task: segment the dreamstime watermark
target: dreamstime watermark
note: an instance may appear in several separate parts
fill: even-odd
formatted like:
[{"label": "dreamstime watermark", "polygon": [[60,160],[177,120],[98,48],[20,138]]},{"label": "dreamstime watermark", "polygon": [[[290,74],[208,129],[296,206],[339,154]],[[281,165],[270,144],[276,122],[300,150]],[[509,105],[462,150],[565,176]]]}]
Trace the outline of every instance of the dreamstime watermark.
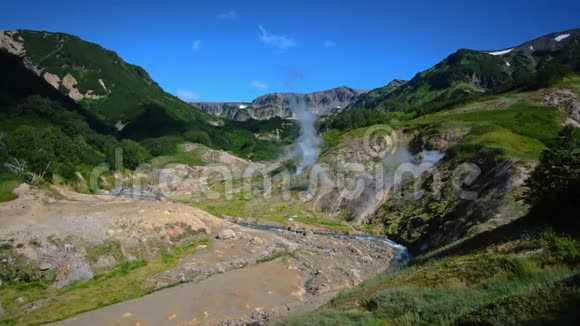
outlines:
[{"label": "dreamstime watermark", "polygon": [[157,169],[149,164],[143,164],[129,172],[123,168],[124,154],[120,148],[115,151],[114,167],[102,163],[93,170],[88,181],[92,192],[113,195],[105,198],[122,197],[157,200],[166,199],[184,201],[251,199],[260,198],[267,201],[275,196],[289,202],[294,195],[303,201],[315,200],[323,195],[351,201],[369,199],[378,200],[386,195],[399,201],[418,200],[428,194],[432,200],[439,200],[443,191],[452,191],[460,198],[466,200],[477,200],[478,194],[472,188],[482,170],[475,164],[466,162],[458,165],[452,170],[442,159],[445,154],[434,151],[424,151],[412,154],[394,129],[385,125],[369,127],[363,137],[357,137],[347,146],[341,145],[332,156],[326,155],[322,160],[301,173],[297,174],[294,168],[282,161],[266,164],[254,163],[241,167],[237,164],[224,164],[193,167],[181,164],[170,164]]}]

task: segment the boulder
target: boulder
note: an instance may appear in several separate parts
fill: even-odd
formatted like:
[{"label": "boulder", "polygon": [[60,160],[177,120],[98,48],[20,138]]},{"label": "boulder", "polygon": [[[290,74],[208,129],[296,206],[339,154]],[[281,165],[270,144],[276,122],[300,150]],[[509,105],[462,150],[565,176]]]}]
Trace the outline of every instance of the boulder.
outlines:
[{"label": "boulder", "polygon": [[49,263],[43,263],[39,266],[39,270],[42,271],[47,271],[51,269],[52,269],[52,265]]},{"label": "boulder", "polygon": [[225,240],[232,239],[236,238],[236,235],[234,231],[230,229],[225,229],[221,231],[220,231],[217,236],[216,238],[221,240]]},{"label": "boulder", "polygon": [[300,228],[298,224],[293,222],[294,223],[290,223],[287,229],[289,231],[293,232],[297,232],[299,228]]},{"label": "boulder", "polygon": [[371,263],[373,262],[373,258],[369,256],[363,256],[362,259],[363,262],[366,263]]},{"label": "boulder", "polygon": [[242,268],[246,266],[248,264],[246,260],[242,259],[238,259],[230,263],[230,265],[236,268]]},{"label": "boulder", "polygon": [[351,269],[348,274],[350,278],[353,285],[355,286],[361,283],[361,277],[359,271],[355,269]]},{"label": "boulder", "polygon": [[354,254],[358,256],[362,256],[363,255],[361,251],[357,248],[353,246],[349,246],[348,249]]},{"label": "boulder", "polygon": [[253,236],[250,240],[251,243],[258,245],[263,245],[265,241],[260,238],[256,236]]}]

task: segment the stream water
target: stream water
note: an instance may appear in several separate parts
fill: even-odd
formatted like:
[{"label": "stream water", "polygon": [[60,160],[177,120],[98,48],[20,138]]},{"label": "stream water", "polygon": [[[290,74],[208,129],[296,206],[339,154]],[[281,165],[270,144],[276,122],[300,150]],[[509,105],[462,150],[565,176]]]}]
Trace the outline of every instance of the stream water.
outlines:
[{"label": "stream water", "polygon": [[[399,265],[408,261],[412,258],[406,247],[390,240],[385,237],[380,236],[364,235],[355,235],[343,234],[328,232],[312,232],[317,235],[324,236],[332,237],[340,239],[353,239],[363,241],[372,241],[381,243],[385,245],[394,249],[396,253],[396,264],[394,265]],[[262,225],[247,223],[239,222],[238,225],[248,228],[258,230],[276,232],[282,232],[286,230],[280,227],[268,225]]]},{"label": "stream water", "polygon": [[[370,241],[379,242],[394,249],[396,253],[396,260],[395,265],[399,265],[410,260],[411,256],[406,247],[402,245],[392,241],[387,238],[382,236],[362,235],[339,234],[339,233],[315,231],[313,233],[317,235],[332,237],[342,239],[354,239],[362,241]],[[158,201],[167,200],[164,196],[159,193],[155,193],[147,194],[139,192],[137,193],[131,188],[122,188],[111,192],[109,195],[119,197],[124,197],[143,200],[154,201]],[[282,232],[286,229],[277,226],[256,224],[239,222],[238,224],[243,227],[258,230],[274,232]]]}]

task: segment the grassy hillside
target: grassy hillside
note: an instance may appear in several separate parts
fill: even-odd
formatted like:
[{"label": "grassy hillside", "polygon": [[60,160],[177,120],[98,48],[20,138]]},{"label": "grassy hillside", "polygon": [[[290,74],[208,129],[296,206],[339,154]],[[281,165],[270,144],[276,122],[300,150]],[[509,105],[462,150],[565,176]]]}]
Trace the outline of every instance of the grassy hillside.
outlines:
[{"label": "grassy hillside", "polygon": [[[71,182],[77,181],[76,171],[87,176],[92,167],[103,162],[113,161],[114,148],[124,146],[109,134],[113,131],[93,115],[43,81],[23,65],[19,58],[0,51],[0,69],[3,77],[0,81],[0,164],[0,176],[3,200],[15,198],[8,191],[20,181],[39,182],[51,180],[52,176],[57,174]],[[22,165],[19,172],[8,168],[5,164]],[[126,150],[132,145],[127,145]]]},{"label": "grassy hillside", "polygon": [[[580,190],[580,156],[578,150],[580,135],[574,127],[565,127],[542,154],[539,165],[526,183],[527,190],[521,198],[533,208],[527,216],[507,224],[468,237],[447,245],[441,244],[399,268],[395,268],[340,294],[315,313],[291,317],[278,323],[282,325],[300,325],[305,323],[319,325],[520,325],[573,325],[579,316],[577,309],[580,299],[580,226],[577,220],[571,217],[577,209],[576,201]],[[452,223],[457,224],[468,223],[462,214]],[[440,233],[431,230],[427,237],[438,237]],[[411,230],[421,227],[416,223],[412,223]],[[431,197],[431,203],[438,204],[438,200]],[[441,231],[447,233],[449,228]]]},{"label": "grassy hillside", "polygon": [[[402,187],[400,197],[388,199],[374,215],[372,224],[383,225],[386,235],[408,246],[413,252],[425,252],[475,233],[507,223],[525,214],[526,208],[518,199],[518,188],[512,188],[513,179],[526,178],[525,171],[533,167],[544,150],[548,148],[560,130],[566,115],[556,109],[534,105],[516,97],[507,97],[493,99],[425,116],[406,122],[402,122],[402,128],[409,128],[415,135],[410,147],[443,150],[447,155],[435,170],[436,176],[428,173],[420,181],[420,186],[428,191],[419,199],[412,199],[415,185],[411,182]],[[478,199],[461,198],[456,179],[459,167],[469,164],[478,168],[479,175],[469,186],[462,185],[462,189],[476,193]],[[433,184],[435,177],[442,186],[436,192]]]},{"label": "grassy hillside", "polygon": [[[20,30],[10,35],[15,40],[23,44],[25,51],[25,61],[45,80],[46,85],[55,84],[60,92],[75,100],[86,116],[90,115],[91,119],[100,121],[108,130],[98,129],[99,132],[111,134],[118,138],[127,138],[138,141],[166,136],[181,137],[183,141],[193,138],[201,139],[205,145],[233,152],[237,155],[258,160],[275,158],[280,151],[278,139],[259,138],[242,125],[232,122],[225,122],[206,114],[166,92],[157,85],[143,68],[127,63],[114,52],[103,48],[96,44],[85,41],[73,35],[25,30]],[[280,132],[287,129],[280,127]],[[47,86],[41,86],[46,91]]]},{"label": "grassy hillside", "polygon": [[[365,110],[350,110],[330,117],[320,124],[324,140],[322,159],[335,157],[341,151],[353,161],[364,157],[364,153],[349,154],[360,150],[356,144],[363,144],[356,140],[379,125],[386,125],[401,132],[400,138],[404,145],[410,139],[408,146],[412,155],[416,156],[423,150],[437,150],[445,153],[445,158],[437,164],[436,175],[425,174],[417,186],[428,191],[414,200],[416,184],[411,182],[403,187],[399,196],[391,196],[365,221],[391,238],[409,247],[415,253],[428,251],[470,235],[507,223],[524,215],[527,209],[518,198],[522,182],[533,168],[543,152],[550,144],[561,128],[571,111],[546,106],[545,98],[561,86],[573,92],[577,89],[578,79],[576,73],[561,79],[555,79],[548,83],[554,86],[534,91],[526,91],[527,87],[493,94],[486,94],[433,113],[413,111],[407,112],[390,112],[379,109]],[[459,196],[456,183],[467,175],[460,173],[468,165],[477,167],[479,175],[469,186],[463,185],[465,190],[477,193],[477,200],[464,199]],[[346,209],[346,219],[352,218],[352,214]]]},{"label": "grassy hillside", "polygon": [[385,273],[350,290],[345,291],[316,313],[281,321],[280,325],[386,325],[472,325],[571,324],[578,315],[576,308],[580,300],[580,271],[578,263],[580,256],[580,243],[572,238],[548,231],[523,235],[469,252],[447,257],[421,260],[416,263]]},{"label": "grassy hillside", "polygon": [[[146,105],[153,104],[164,108],[173,119],[188,122],[203,121],[207,116],[171,95],[165,92],[155,83],[144,69],[135,65],[128,64],[114,52],[103,48],[99,45],[82,40],[76,36],[60,33],[54,33],[20,30],[15,37],[22,37],[27,56],[35,66],[43,69],[42,74],[47,72],[58,76],[62,79],[65,75],[69,74],[76,78],[78,91],[83,94],[90,90],[96,95],[103,97],[99,99],[85,99],[81,101],[82,105],[89,109],[105,121],[113,125],[119,121],[133,121],[147,110]],[[61,90],[66,91],[61,85]]]}]

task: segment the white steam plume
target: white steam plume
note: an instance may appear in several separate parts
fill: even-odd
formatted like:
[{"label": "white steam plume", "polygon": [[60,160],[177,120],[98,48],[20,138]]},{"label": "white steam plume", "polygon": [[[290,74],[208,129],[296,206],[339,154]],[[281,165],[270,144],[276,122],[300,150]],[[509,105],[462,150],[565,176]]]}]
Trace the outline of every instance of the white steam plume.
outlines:
[{"label": "white steam plume", "polygon": [[301,157],[301,161],[297,169],[297,174],[301,173],[315,164],[320,154],[320,148],[322,141],[317,132],[315,126],[316,118],[308,109],[304,99],[300,96],[294,96],[288,99],[291,112],[295,115],[300,127],[300,136],[298,140],[297,148]]}]

